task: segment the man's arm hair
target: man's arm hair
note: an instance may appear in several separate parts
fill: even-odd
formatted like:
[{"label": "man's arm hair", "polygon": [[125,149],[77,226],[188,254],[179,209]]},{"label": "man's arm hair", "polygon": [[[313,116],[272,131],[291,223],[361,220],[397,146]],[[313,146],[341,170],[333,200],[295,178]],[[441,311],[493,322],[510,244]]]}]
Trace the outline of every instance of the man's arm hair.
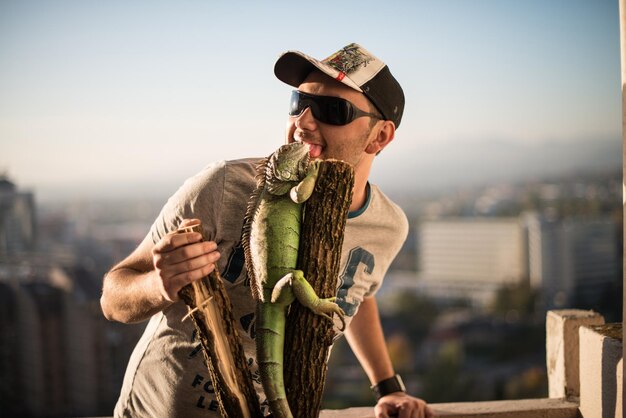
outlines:
[{"label": "man's arm hair", "polygon": [[[190,232],[179,233],[175,231],[166,235],[155,244],[152,243],[151,234],[147,236],[137,248],[123,261],[105,275],[101,300],[101,306],[104,314],[107,319],[128,323],[143,321],[179,299],[178,293],[185,286],[194,281],[200,280],[214,270],[220,255],[215,242],[203,240],[202,233]],[[184,219],[181,226],[200,222],[195,219]]]},{"label": "man's arm hair", "polygon": [[366,297],[363,301],[345,333],[346,338],[352,350],[356,356],[367,375],[371,383],[374,384],[386,378],[392,377],[395,373],[388,353],[381,324],[376,300],[372,297]]},{"label": "man's arm hair", "polygon": [[126,323],[134,323],[144,321],[154,314],[168,306],[171,302],[162,297],[157,284],[158,276],[153,263],[152,250],[153,244],[149,233],[135,250],[125,259],[116,265],[104,276],[102,294],[100,301],[103,314],[107,319]]}]

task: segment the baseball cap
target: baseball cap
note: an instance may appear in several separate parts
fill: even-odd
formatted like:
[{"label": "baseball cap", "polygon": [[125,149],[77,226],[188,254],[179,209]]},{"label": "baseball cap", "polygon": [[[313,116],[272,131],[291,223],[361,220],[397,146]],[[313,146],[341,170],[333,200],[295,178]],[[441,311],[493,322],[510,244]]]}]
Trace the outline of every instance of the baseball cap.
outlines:
[{"label": "baseball cap", "polygon": [[387,65],[381,60],[356,43],[351,43],[330,56],[320,61],[299,51],[288,51],[282,54],[275,63],[274,72],[278,79],[291,86],[298,87],[315,68],[319,70],[338,81],[363,94],[372,102],[385,119],[393,121],[397,129],[401,121],[405,102],[403,90],[398,82],[391,73]]}]

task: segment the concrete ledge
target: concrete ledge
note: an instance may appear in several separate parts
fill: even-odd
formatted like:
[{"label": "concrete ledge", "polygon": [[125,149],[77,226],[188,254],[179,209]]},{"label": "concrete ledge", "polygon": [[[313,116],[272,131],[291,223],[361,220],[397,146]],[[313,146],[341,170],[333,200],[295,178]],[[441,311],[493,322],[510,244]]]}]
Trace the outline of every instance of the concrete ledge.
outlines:
[{"label": "concrete ledge", "polygon": [[[579,418],[578,404],[560,399],[543,398],[539,399],[510,400],[502,401],[470,402],[430,404],[436,417],[457,418]],[[363,407],[361,408],[352,408],[341,410],[325,410],[321,412],[320,418],[374,418],[374,407]]]},{"label": "concrete ledge", "polygon": [[555,310],[547,312],[546,323],[546,358],[550,398],[578,397],[580,393],[579,370],[579,327],[584,326],[604,324],[604,318],[599,314],[592,311],[570,309],[568,310]]},{"label": "concrete ledge", "polygon": [[623,372],[622,323],[596,326],[581,327],[579,331],[580,335],[580,411],[585,418],[623,418]]}]

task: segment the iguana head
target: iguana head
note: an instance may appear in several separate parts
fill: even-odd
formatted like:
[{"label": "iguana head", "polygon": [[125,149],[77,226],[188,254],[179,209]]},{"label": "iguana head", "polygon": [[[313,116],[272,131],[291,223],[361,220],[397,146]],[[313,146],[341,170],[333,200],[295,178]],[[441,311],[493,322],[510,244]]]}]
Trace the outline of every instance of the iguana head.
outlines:
[{"label": "iguana head", "polygon": [[284,182],[296,182],[301,180],[306,174],[309,163],[309,148],[308,144],[300,142],[293,143],[282,146],[270,156],[267,168],[267,179],[271,179],[275,181]]}]

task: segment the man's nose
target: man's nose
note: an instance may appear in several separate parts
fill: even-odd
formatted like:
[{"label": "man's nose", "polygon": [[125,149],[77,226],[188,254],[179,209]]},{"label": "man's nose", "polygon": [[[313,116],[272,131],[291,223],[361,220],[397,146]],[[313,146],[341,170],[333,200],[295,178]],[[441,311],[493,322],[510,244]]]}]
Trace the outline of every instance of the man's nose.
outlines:
[{"label": "man's nose", "polygon": [[317,127],[317,121],[313,115],[312,111],[310,107],[306,107],[301,114],[296,117],[295,124],[296,127],[303,130],[315,130]]}]

